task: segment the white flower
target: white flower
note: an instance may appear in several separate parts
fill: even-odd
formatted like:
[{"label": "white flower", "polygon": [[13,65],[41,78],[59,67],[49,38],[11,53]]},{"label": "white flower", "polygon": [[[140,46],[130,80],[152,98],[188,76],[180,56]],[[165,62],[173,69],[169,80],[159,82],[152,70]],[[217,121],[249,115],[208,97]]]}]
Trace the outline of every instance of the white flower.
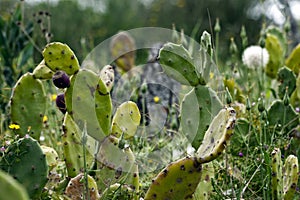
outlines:
[{"label": "white flower", "polygon": [[269,55],[268,51],[264,48],[262,48],[259,46],[250,46],[246,48],[243,53],[242,60],[244,64],[245,65],[250,68],[252,68],[265,67],[267,64],[269,60]]}]

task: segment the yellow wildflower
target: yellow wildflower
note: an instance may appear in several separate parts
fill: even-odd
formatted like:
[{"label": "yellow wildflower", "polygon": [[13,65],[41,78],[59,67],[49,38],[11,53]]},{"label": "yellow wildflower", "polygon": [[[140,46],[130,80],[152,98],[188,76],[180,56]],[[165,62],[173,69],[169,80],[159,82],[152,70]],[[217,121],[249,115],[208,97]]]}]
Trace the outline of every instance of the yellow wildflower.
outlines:
[{"label": "yellow wildflower", "polygon": [[211,71],[209,75],[211,80],[212,79],[214,78],[214,73],[212,72]]},{"label": "yellow wildflower", "polygon": [[57,95],[56,94],[52,94],[51,97],[51,101],[56,101]]},{"label": "yellow wildflower", "polygon": [[17,130],[21,128],[20,127],[18,124],[11,124],[10,123],[9,128],[13,130]]},{"label": "yellow wildflower", "polygon": [[161,99],[157,96],[156,95],[153,99],[155,103],[158,103],[160,100]]},{"label": "yellow wildflower", "polygon": [[43,117],[43,123],[46,123],[48,120],[48,118],[45,114]]}]

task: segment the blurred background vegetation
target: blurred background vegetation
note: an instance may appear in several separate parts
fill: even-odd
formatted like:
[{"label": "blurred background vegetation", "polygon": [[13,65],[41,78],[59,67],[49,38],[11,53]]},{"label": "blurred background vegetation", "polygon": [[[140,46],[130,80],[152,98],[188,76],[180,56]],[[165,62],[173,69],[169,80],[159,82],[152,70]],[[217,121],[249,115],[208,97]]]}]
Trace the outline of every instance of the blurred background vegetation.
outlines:
[{"label": "blurred background vegetation", "polygon": [[[25,27],[32,23],[34,29],[29,33],[36,45],[34,56],[36,62],[42,59],[39,52],[48,41],[60,41],[68,44],[75,52],[81,62],[89,51],[100,42],[122,30],[148,26],[172,28],[173,22],[178,30],[183,29],[187,35],[191,36],[196,24],[199,27],[193,37],[198,41],[202,32],[205,30],[215,35],[213,29],[217,18],[219,18],[221,27],[219,61],[228,56],[228,49],[231,37],[235,37],[236,44],[240,47],[241,41],[239,35],[243,24],[246,28],[249,44],[256,44],[260,36],[260,32],[263,22],[268,25],[276,23],[282,26],[289,20],[295,25],[295,18],[291,13],[291,6],[294,1],[280,0],[185,0],[130,0],[122,1],[100,0],[25,0],[22,10],[22,25]],[[9,18],[10,13],[21,0],[0,0],[0,14],[3,20]],[[297,30],[294,25],[294,36],[297,44]]]}]

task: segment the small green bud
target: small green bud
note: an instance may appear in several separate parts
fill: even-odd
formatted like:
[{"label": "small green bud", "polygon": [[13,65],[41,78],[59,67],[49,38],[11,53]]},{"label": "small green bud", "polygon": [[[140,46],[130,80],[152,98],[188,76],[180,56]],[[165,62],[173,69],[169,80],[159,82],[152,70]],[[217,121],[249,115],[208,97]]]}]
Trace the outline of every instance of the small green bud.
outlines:
[{"label": "small green bud", "polygon": [[217,33],[219,33],[221,30],[219,19],[220,18],[216,18],[216,23],[214,27],[214,31]]},{"label": "small green bud", "polygon": [[240,36],[242,40],[242,44],[243,48],[246,48],[248,45],[248,40],[246,32],[245,26],[242,26],[240,34]]},{"label": "small green bud", "polygon": [[249,98],[247,96],[246,103],[246,110],[250,111],[249,110],[251,109],[251,104]]},{"label": "small green bud", "polygon": [[259,98],[258,101],[258,110],[259,112],[263,112],[265,109],[265,103],[263,99],[261,98]]},{"label": "small green bud", "polygon": [[232,55],[236,55],[238,53],[238,49],[233,37],[231,37],[230,41],[231,39],[229,50],[231,54]]}]

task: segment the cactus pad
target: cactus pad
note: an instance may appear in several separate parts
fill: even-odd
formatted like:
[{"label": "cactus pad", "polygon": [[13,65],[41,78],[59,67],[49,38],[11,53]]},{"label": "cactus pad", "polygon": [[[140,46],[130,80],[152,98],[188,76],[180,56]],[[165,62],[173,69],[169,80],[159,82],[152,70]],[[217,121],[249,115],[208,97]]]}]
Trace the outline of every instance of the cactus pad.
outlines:
[{"label": "cactus pad", "polygon": [[116,183],[112,185],[105,189],[101,196],[101,200],[107,200],[116,199],[129,200],[136,199],[134,198],[135,194],[134,190],[127,185],[121,185],[118,183]]},{"label": "cactus pad", "polygon": [[196,158],[186,157],[175,162],[171,163],[159,173],[157,177],[153,180],[146,194],[144,199],[147,200],[163,199],[164,200],[179,200],[191,198],[197,187],[202,175],[202,165],[198,162]]},{"label": "cactus pad", "polygon": [[100,72],[100,77],[102,81],[103,81],[107,88],[108,92],[110,92],[113,86],[114,82],[114,70],[112,66],[111,65],[108,65],[104,66]]},{"label": "cactus pad", "polygon": [[272,193],[273,199],[278,199],[278,200],[282,199],[283,194],[282,193],[283,189],[282,172],[282,167],[281,152],[279,148],[275,148],[272,152],[271,154],[272,158],[272,163],[271,167],[272,171],[272,177],[271,181],[272,185]]},{"label": "cactus pad", "polygon": [[236,118],[235,117],[236,113],[234,109],[230,107],[229,108],[225,108],[221,110],[215,118],[214,118],[205,134],[202,144],[197,151],[198,162],[202,163],[206,163],[211,161],[220,155],[226,146],[229,139],[233,133]]},{"label": "cactus pad", "polygon": [[286,61],[286,66],[289,68],[297,75],[299,74],[300,66],[300,59],[299,61],[300,53],[300,44],[298,44],[293,50],[289,56]]},{"label": "cactus pad", "polygon": [[29,137],[27,138],[23,138],[10,145],[0,163],[0,168],[8,173],[12,176],[25,187],[31,199],[38,199],[44,187],[47,182],[48,169],[46,160],[45,156],[42,151],[40,146],[37,141]]},{"label": "cactus pad", "polygon": [[188,51],[181,45],[179,45],[171,43],[168,43],[164,45],[162,49],[160,49],[159,56],[159,60],[164,70],[167,75],[173,78],[182,84],[187,85],[196,86],[200,84],[204,85],[205,83],[204,79],[203,78],[197,71],[194,65],[194,62]]},{"label": "cactus pad", "polygon": [[45,63],[51,70],[55,72],[59,70],[65,71],[68,75],[72,75],[78,72],[79,68],[80,68],[79,63],[74,53],[68,46],[68,45],[58,42],[55,42],[48,44],[45,48],[42,53],[45,61]]},{"label": "cactus pad", "polygon": [[137,106],[134,102],[128,101],[123,103],[117,108],[117,110],[112,121],[112,134],[117,137],[120,137],[123,133],[125,139],[128,138],[133,137],[140,123],[141,117],[139,110]]},{"label": "cactus pad", "polygon": [[33,77],[38,79],[45,80],[51,79],[54,73],[54,72],[45,65],[45,61],[43,59],[40,64],[34,69],[33,73]]},{"label": "cactus pad", "polygon": [[287,158],[283,167],[283,190],[284,200],[287,200],[292,199],[296,190],[299,176],[298,175],[299,171],[298,164],[298,159],[297,157],[293,155],[289,155]]},{"label": "cactus pad", "polygon": [[39,139],[41,131],[43,127],[43,122],[42,120],[44,116],[46,109],[46,97],[44,89],[42,84],[40,80],[34,79],[30,73],[26,73],[19,79],[14,88],[10,104],[11,104],[11,119],[12,123],[20,125],[20,129],[15,131],[22,136],[25,136],[26,134],[30,134],[30,136],[36,139]]},{"label": "cactus pad", "polygon": [[278,87],[278,95],[282,100],[286,92],[286,87],[288,90],[288,96],[291,96],[296,87],[296,77],[292,70],[286,67],[282,67],[284,68],[280,68],[277,75],[277,79],[279,82],[280,83]]}]

